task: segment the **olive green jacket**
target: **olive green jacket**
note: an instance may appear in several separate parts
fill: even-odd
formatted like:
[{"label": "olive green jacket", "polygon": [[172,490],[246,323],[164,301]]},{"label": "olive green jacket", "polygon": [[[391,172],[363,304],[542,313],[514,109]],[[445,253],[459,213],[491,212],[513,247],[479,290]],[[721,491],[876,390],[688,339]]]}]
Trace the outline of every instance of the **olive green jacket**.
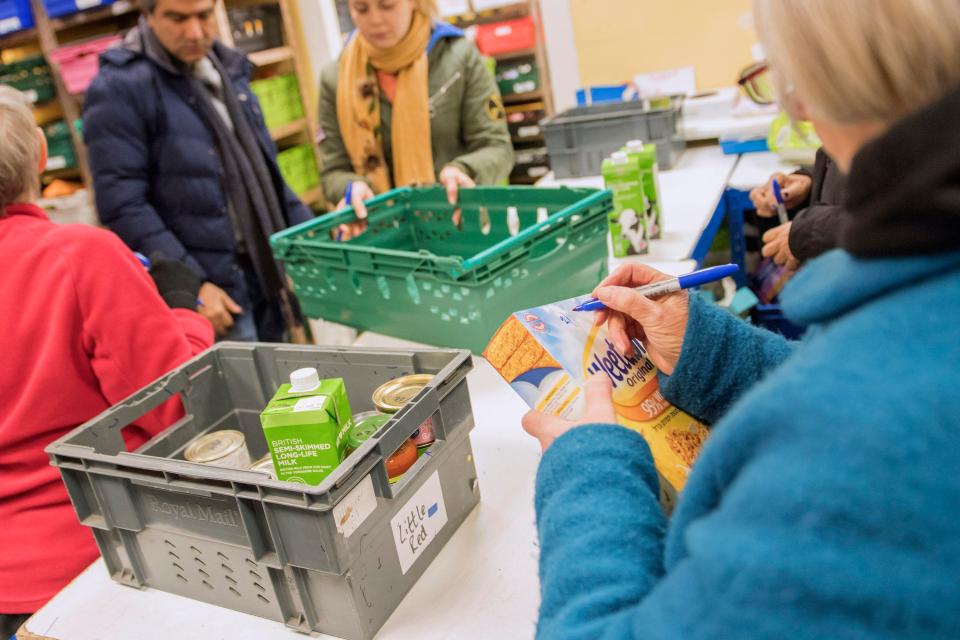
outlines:
[{"label": "olive green jacket", "polygon": [[[428,55],[431,120],[431,143],[436,175],[447,165],[456,165],[480,184],[493,184],[508,176],[514,164],[513,149],[498,88],[474,44],[465,37],[447,37],[438,41]],[[323,189],[328,202],[335,203],[342,198],[348,182],[361,180],[369,182],[355,173],[341,135],[336,108],[338,65],[334,62],[326,67],[321,74],[319,117],[322,130],[319,143]],[[391,122],[392,108],[387,99],[381,95],[381,124],[385,158],[392,172]]]}]

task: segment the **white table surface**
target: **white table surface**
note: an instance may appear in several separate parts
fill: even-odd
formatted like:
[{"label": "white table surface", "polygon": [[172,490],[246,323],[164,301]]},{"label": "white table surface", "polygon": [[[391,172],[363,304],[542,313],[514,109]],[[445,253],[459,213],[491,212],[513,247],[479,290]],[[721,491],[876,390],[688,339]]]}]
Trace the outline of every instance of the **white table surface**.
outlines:
[{"label": "white table surface", "polygon": [[[686,149],[672,170],[660,172],[660,182],[664,233],[662,239],[651,241],[651,252],[640,259],[649,263],[673,263],[690,259],[696,245],[713,213],[737,162],[737,156],[723,154],[718,145]],[[551,172],[538,182],[538,186],[603,187],[603,177],[595,176],[557,180]]]},{"label": "white table surface", "polygon": [[768,152],[764,153],[750,153],[742,155],[729,179],[728,186],[743,190],[749,190],[769,180],[771,175],[777,172],[784,173],[791,173],[797,169],[798,165],[786,161],[774,153]]},{"label": "white table surface", "polygon": [[[378,640],[458,640],[499,638],[521,640],[534,636],[539,597],[537,570],[537,548],[533,506],[534,478],[540,457],[539,444],[522,430],[520,420],[527,407],[485,360],[476,356],[468,381],[476,424],[471,434],[482,499],[376,636]],[[294,640],[305,637],[279,623],[152,589],[141,591],[112,582],[101,560],[97,561],[26,623],[29,631],[61,640],[264,640],[279,639]],[[357,339],[357,346],[404,347],[414,343],[368,333]]]}]

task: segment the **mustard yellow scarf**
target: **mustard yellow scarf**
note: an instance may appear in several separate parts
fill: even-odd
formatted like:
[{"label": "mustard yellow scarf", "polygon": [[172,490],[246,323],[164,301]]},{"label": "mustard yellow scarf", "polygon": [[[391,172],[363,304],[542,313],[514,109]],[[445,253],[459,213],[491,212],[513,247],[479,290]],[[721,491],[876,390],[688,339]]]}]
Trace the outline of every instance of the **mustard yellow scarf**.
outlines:
[{"label": "mustard yellow scarf", "polygon": [[[416,10],[409,31],[395,47],[386,50],[373,47],[358,30],[344,49],[339,61],[339,76],[336,99],[338,121],[342,137],[355,171],[371,180],[375,192],[381,193],[393,187],[435,183],[432,152],[429,110],[427,46],[431,33],[431,21],[424,15]],[[391,137],[393,162],[393,177],[388,171],[384,157],[381,130],[379,88],[375,70],[397,74],[397,85],[393,108]]]}]

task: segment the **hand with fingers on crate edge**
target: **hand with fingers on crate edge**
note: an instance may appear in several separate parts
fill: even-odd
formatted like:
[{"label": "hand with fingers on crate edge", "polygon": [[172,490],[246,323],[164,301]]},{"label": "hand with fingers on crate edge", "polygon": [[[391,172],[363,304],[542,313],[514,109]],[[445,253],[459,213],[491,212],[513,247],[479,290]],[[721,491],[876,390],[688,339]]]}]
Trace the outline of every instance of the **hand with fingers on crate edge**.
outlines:
[{"label": "hand with fingers on crate edge", "polygon": [[338,241],[346,241],[361,234],[366,230],[368,213],[365,202],[375,196],[372,188],[365,182],[359,180],[349,183],[344,195],[336,206],[336,211],[340,211],[349,206],[353,208],[355,216],[355,220],[351,222],[342,224],[331,231],[331,238]]}]

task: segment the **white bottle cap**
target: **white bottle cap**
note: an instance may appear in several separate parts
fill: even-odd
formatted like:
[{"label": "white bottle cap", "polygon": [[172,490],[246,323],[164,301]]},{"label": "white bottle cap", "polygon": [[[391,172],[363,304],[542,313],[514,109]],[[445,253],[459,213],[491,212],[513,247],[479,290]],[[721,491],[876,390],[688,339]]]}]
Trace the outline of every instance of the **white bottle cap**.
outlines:
[{"label": "white bottle cap", "polygon": [[626,144],[626,148],[632,151],[635,150],[642,150],[644,145],[644,141],[639,139],[635,139],[627,142]]},{"label": "white bottle cap", "polygon": [[611,161],[615,164],[625,164],[629,162],[629,157],[625,152],[619,151],[613,153],[610,157]]},{"label": "white bottle cap", "polygon": [[291,391],[296,392],[305,392],[317,389],[320,385],[320,381],[317,369],[308,367],[299,369],[292,372],[290,376]]}]

